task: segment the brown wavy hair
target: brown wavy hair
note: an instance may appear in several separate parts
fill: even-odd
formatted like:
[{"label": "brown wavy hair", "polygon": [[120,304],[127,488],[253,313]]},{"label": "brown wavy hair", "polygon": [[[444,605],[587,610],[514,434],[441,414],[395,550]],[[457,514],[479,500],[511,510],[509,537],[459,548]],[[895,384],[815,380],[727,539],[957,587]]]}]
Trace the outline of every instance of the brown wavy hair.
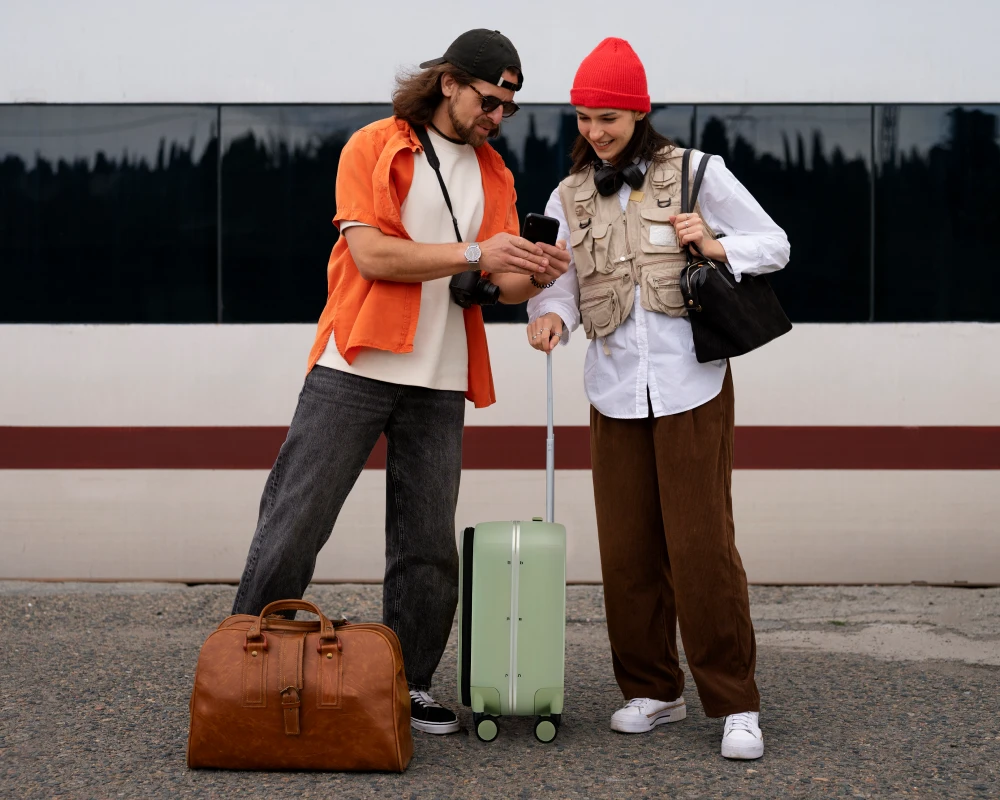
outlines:
[{"label": "brown wavy hair", "polygon": [[470,85],[474,80],[473,76],[450,64],[445,63],[414,73],[404,73],[397,76],[395,89],[392,96],[393,106],[393,115],[413,125],[427,126],[431,121],[444,96],[441,87],[441,78],[448,73],[461,85]]},{"label": "brown wavy hair", "polygon": [[[655,131],[647,115],[636,121],[632,137],[627,145],[614,161],[613,166],[619,168],[631,163],[637,157],[652,163],[665,160],[665,154],[661,152],[664,148],[676,146],[673,141]],[[570,169],[571,174],[580,172],[599,159],[591,144],[582,135],[578,135],[571,151],[572,165]]]}]

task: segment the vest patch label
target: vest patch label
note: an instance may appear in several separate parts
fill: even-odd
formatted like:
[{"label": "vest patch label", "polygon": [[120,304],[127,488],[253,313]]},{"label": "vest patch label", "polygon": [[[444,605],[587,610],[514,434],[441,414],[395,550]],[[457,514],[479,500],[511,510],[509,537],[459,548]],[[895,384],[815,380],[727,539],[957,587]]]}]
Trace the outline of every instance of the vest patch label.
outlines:
[{"label": "vest patch label", "polygon": [[651,245],[658,246],[677,246],[677,241],[675,229],[669,225],[650,225],[649,240]]}]

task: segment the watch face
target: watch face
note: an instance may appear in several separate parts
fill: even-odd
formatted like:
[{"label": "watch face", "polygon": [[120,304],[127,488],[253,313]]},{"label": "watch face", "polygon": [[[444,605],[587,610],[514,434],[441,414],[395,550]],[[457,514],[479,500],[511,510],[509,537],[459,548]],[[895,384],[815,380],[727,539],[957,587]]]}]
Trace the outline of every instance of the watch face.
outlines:
[{"label": "watch face", "polygon": [[478,261],[481,255],[481,251],[478,245],[474,243],[468,247],[465,254],[467,259],[471,262]]}]

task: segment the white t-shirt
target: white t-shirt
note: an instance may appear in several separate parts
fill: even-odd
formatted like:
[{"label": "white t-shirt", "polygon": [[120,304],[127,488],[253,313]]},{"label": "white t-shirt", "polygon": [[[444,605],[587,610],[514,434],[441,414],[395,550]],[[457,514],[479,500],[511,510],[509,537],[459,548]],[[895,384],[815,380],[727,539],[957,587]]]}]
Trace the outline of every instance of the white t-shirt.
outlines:
[{"label": "white t-shirt", "polygon": [[[468,387],[468,353],[463,311],[451,298],[449,277],[422,282],[420,305],[412,352],[400,354],[364,347],[351,365],[340,355],[332,334],[318,365],[381,381],[444,390],[466,391]],[[484,195],[478,159],[473,146],[451,143],[428,128],[463,241],[474,242],[481,226],[484,209]],[[436,175],[423,153],[415,153],[413,182],[401,208],[403,226],[413,241],[423,243],[441,243],[456,242],[455,230]],[[343,221],[340,226],[341,234],[350,225],[363,223]]]}]

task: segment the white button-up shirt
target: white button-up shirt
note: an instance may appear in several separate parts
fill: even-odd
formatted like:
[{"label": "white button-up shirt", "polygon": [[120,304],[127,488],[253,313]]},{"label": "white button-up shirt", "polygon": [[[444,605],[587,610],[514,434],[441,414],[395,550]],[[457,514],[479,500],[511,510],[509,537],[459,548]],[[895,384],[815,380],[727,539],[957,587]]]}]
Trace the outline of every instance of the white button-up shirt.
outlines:
[{"label": "white button-up shirt", "polygon": [[[699,407],[719,394],[725,375],[726,361],[701,364],[696,359],[690,321],[685,317],[673,317],[643,309],[640,303],[640,290],[637,285],[631,314],[607,338],[592,340],[586,356],[584,372],[585,391],[591,404],[604,416],[622,419],[646,418],[651,404],[653,414],[659,417]],[[737,281],[741,274],[761,274],[780,270],[788,261],[790,247],[786,236],[717,155],[708,162],[698,200],[704,224],[723,237],[719,241],[726,251],[727,262]],[[528,301],[528,315],[532,321],[547,313],[558,313],[566,328],[560,343],[567,344],[571,331],[580,326],[579,285],[574,263],[553,285]],[[569,242],[570,233],[557,186],[547,203],[545,214],[560,221],[559,238]],[[632,189],[626,182],[617,195],[623,212]],[[703,153],[692,150],[691,168],[696,170]]]}]

